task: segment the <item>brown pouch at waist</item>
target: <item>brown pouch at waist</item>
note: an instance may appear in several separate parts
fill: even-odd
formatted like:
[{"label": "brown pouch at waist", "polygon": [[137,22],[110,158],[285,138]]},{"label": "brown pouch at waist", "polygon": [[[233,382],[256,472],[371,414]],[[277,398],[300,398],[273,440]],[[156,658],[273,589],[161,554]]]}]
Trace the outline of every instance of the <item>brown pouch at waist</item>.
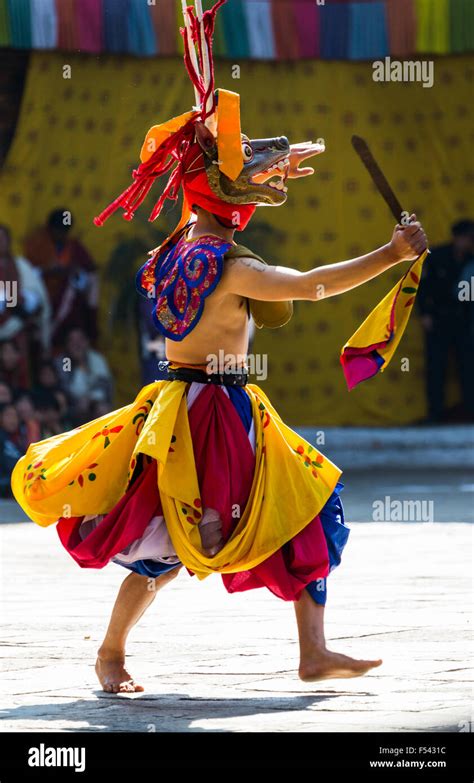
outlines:
[{"label": "brown pouch at waist", "polygon": [[[248,301],[251,314],[257,327],[277,328],[283,326],[291,319],[293,312],[293,304],[292,300],[282,301],[266,301],[248,298]],[[244,257],[254,258],[262,263],[267,264],[262,258],[249,249],[242,245],[234,245],[225,253],[225,259]]]}]

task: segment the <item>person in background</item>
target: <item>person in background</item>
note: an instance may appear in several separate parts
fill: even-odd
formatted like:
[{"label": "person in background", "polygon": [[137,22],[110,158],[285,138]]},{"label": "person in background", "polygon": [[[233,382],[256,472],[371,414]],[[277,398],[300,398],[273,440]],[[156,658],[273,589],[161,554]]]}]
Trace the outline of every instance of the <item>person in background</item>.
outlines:
[{"label": "person in background", "polygon": [[[437,423],[443,420],[445,397],[445,387],[449,356],[452,352],[457,360],[464,412],[470,419],[474,419],[474,300],[474,280],[471,276],[474,259],[474,220],[463,220],[452,225],[452,241],[432,249],[431,255],[425,264],[417,299],[418,306],[425,335],[426,367],[426,390],[428,406],[428,423]],[[467,287],[470,291],[470,296],[464,295]]]},{"label": "person in background", "polygon": [[30,393],[25,391],[20,391],[15,400],[15,407],[19,417],[20,423],[20,431],[22,436],[22,440],[26,447],[40,440],[41,436],[41,430],[38,413],[34,406],[33,399]]},{"label": "person in background", "polygon": [[112,376],[105,358],[98,352],[91,348],[86,334],[78,328],[70,330],[65,341],[64,354],[56,359],[56,365],[58,372],[61,386],[69,401],[71,417],[76,425],[83,423],[93,414],[94,407],[99,403],[109,406],[112,401]]},{"label": "person in background", "polygon": [[61,387],[60,383],[58,370],[53,361],[45,361],[39,366],[37,374],[37,382],[33,390],[33,395],[35,399],[53,394],[59,404],[61,416],[66,416],[68,407],[67,397]]},{"label": "person in background", "polygon": [[64,425],[61,416],[60,406],[54,394],[50,393],[46,393],[37,398],[36,403],[41,431],[39,441],[59,434],[64,431]]},{"label": "person in background", "polygon": [[19,416],[14,405],[10,404],[5,404],[0,406],[0,497],[11,497],[10,478],[13,469],[17,461],[23,454],[25,450],[25,444],[21,437]]},{"label": "person in background", "polygon": [[46,226],[39,228],[28,237],[25,244],[25,254],[34,265],[40,269],[50,298],[52,310],[52,339],[55,346],[60,345],[63,332],[72,328],[81,328],[94,345],[97,339],[98,279],[95,263],[84,246],[78,239],[71,237],[73,222],[71,211],[64,209],[55,209],[48,217]]},{"label": "person in background", "polygon": [[99,418],[106,415],[111,412],[112,408],[111,403],[104,400],[97,400],[92,402],[91,407],[91,414],[94,419]]},{"label": "person in background", "polygon": [[28,389],[29,381],[28,365],[23,361],[24,358],[13,339],[0,343],[0,380],[9,386],[14,389]]},{"label": "person in background", "polygon": [[40,273],[25,257],[13,255],[11,247],[11,234],[7,226],[0,224],[0,281],[4,285],[0,285],[0,342],[13,340],[22,355],[22,361],[25,366],[25,372],[29,372],[31,362],[34,366],[34,358],[39,354],[47,354],[50,350],[51,328],[51,312],[48,294]]},{"label": "person in background", "polygon": [[13,403],[13,394],[12,390],[8,384],[0,380],[0,405],[9,404]]}]

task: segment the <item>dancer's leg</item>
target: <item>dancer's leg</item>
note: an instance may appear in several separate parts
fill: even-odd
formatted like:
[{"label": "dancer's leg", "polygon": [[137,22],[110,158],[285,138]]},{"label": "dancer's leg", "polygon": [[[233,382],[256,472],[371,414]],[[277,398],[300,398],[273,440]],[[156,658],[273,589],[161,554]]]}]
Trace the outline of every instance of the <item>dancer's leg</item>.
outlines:
[{"label": "dancer's leg", "polygon": [[381,664],[383,660],[358,660],[345,655],[327,650],[324,631],[324,605],[315,602],[308,591],[304,589],[299,600],[294,602],[299,637],[300,649],[299,677],[304,681],[309,682],[324,679],[339,677],[353,677],[365,674],[368,670]]},{"label": "dancer's leg", "polygon": [[122,584],[115,602],[105,637],[98,651],[96,666],[97,675],[104,691],[113,693],[143,691],[143,687],[135,683],[125,668],[125,647],[127,638],[130,631],[153,601],[157,591],[170,581],[174,579],[182,566],[178,566],[151,580],[147,577],[133,572],[128,575]]},{"label": "dancer's leg", "polygon": [[222,532],[222,520],[220,519],[219,512],[211,508],[205,508],[203,514],[202,518],[198,525],[204,554],[208,557],[213,557],[222,549],[225,544]]}]

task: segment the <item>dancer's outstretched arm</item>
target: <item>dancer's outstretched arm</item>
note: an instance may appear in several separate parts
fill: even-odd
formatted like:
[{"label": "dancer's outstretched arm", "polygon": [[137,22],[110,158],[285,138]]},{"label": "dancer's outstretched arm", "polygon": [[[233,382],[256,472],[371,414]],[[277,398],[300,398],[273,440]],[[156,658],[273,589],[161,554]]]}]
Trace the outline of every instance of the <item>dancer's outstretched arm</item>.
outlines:
[{"label": "dancer's outstretched arm", "polygon": [[306,272],[301,272],[295,269],[285,267],[266,265],[253,258],[229,259],[221,283],[221,293],[234,293],[247,297],[265,301],[280,301],[289,299],[314,301],[336,295],[356,287],[377,276],[400,262],[417,258],[427,247],[427,239],[423,228],[414,214],[410,217],[411,223],[405,226],[396,225],[390,242],[370,253],[350,260],[315,268]]}]

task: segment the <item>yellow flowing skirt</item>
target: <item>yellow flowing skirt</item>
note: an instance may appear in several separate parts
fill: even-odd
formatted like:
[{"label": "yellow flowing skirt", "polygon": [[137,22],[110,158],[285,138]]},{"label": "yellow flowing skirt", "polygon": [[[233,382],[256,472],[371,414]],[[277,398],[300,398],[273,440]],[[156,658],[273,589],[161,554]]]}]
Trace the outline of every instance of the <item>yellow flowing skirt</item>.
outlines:
[{"label": "yellow flowing skirt", "polygon": [[139,453],[147,455],[157,461],[157,480],[166,525],[174,548],[181,562],[201,579],[213,572],[232,573],[251,569],[269,557],[304,528],[321,510],[335,488],[341,471],[313,446],[284,423],[261,388],[253,384],[243,387],[250,399],[255,430],[255,468],[251,490],[244,510],[233,532],[220,552],[211,559],[203,555],[196,517],[202,506],[189,424],[185,381],[155,381],[141,390],[134,402],[75,429],[30,445],[25,456],[18,461],[12,476],[12,487],[15,498],[30,518],[40,526],[55,524],[59,518],[107,514],[126,493]]}]

